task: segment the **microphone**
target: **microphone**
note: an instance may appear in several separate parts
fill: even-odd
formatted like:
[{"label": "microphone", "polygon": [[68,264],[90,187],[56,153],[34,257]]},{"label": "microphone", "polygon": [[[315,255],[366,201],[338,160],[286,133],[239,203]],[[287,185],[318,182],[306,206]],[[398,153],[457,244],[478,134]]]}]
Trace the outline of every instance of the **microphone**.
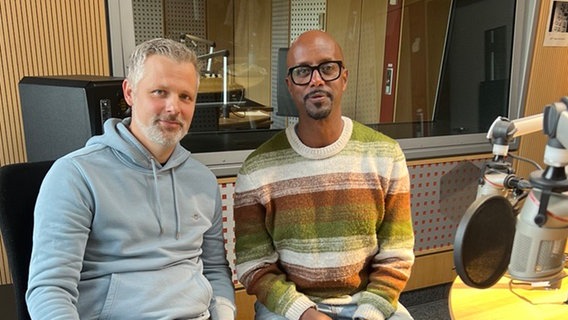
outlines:
[{"label": "microphone", "polygon": [[[467,285],[478,288],[487,288],[495,284],[507,269],[509,278],[533,283],[540,282],[555,282],[564,276],[564,270],[566,260],[565,253],[568,236],[568,180],[567,176],[568,156],[568,97],[564,97],[562,101],[546,106],[543,114],[510,121],[506,118],[500,117],[492,124],[487,136],[493,143],[494,158],[482,171],[476,199],[465,212],[457,229],[454,242],[454,261],[457,273]],[[534,132],[538,121],[542,121],[542,130],[549,138],[545,147],[544,162],[548,168],[531,173],[529,182],[516,176],[508,163],[504,160],[507,155],[509,139]],[[510,190],[521,192],[525,200],[519,214],[515,214],[515,210],[511,203]],[[530,189],[528,193],[523,192]]]},{"label": "microphone", "polygon": [[[568,236],[568,194],[553,192],[547,195],[542,189],[533,188],[529,194],[517,218],[515,234],[508,271],[511,278],[529,282],[544,281],[555,279],[563,272],[565,259],[565,249]],[[539,212],[544,204],[546,218],[543,224],[539,226]]]},{"label": "microphone", "polygon": [[[562,273],[564,267],[566,243],[568,236],[568,184],[566,169],[568,162],[568,118],[567,105],[563,103],[555,103],[546,107],[544,113],[543,132],[549,136],[544,155],[544,161],[547,166],[546,170],[531,172],[530,179],[533,188],[530,192],[518,217],[510,262],[508,270],[512,278],[527,281],[545,281],[553,279]],[[568,100],[563,98],[563,102]]]}]

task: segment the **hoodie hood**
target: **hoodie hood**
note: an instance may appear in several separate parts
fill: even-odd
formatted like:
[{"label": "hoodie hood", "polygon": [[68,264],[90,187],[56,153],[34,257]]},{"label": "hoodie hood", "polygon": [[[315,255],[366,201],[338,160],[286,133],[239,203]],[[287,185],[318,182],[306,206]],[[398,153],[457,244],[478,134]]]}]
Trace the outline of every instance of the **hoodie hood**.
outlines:
[{"label": "hoodie hood", "polygon": [[[160,192],[173,192],[173,204],[176,226],[175,236],[178,240],[181,233],[181,222],[179,205],[178,204],[179,196],[177,192],[175,169],[181,165],[190,157],[190,153],[178,143],[168,161],[162,165],[155,158],[129,130],[131,118],[119,119],[111,118],[104,122],[104,134],[90,138],[87,142],[85,146],[93,146],[100,145],[112,149],[115,154],[125,165],[145,171],[151,171],[153,178],[153,194],[155,198],[155,215],[159,229],[159,235],[163,235],[164,231],[162,220],[163,206],[160,200]],[[161,190],[158,184],[158,175],[169,175],[172,182],[170,190]]]},{"label": "hoodie hood", "polygon": [[185,162],[190,157],[190,153],[178,143],[169,159],[163,167],[146,148],[138,140],[131,132],[129,128],[131,122],[131,118],[119,119],[111,118],[104,123],[104,134],[92,137],[87,141],[86,146],[101,145],[107,146],[114,150],[119,158],[126,163],[139,168],[150,170],[154,170],[154,166],[162,170],[166,170],[170,168],[174,168]]}]

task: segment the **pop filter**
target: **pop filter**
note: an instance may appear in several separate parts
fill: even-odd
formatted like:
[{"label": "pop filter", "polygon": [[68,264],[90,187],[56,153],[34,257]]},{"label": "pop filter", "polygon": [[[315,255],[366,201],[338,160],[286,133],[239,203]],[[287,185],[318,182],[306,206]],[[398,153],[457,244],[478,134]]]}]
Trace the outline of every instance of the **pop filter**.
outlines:
[{"label": "pop filter", "polygon": [[471,287],[484,289],[492,286],[503,276],[507,269],[510,260],[515,231],[516,220],[511,203],[504,197],[500,195],[490,195],[478,198],[469,206],[462,218],[457,229],[454,244],[454,262],[457,273],[464,283]]}]

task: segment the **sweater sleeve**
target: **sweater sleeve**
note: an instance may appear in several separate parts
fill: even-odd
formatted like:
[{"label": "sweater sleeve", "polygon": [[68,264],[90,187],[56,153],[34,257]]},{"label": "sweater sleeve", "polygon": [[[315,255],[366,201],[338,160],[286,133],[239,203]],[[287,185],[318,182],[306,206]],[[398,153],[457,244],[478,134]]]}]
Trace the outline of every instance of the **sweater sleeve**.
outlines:
[{"label": "sweater sleeve", "polygon": [[286,280],[286,275],[279,267],[277,263],[279,257],[273,245],[271,235],[267,227],[266,207],[261,201],[262,187],[254,188],[249,176],[240,173],[237,179],[234,201],[234,209],[236,244],[236,266],[238,279],[246,289],[248,294],[255,295],[260,302],[271,311],[291,319],[298,319],[304,311],[316,305],[309,298],[297,291],[294,283]]},{"label": "sweater sleeve", "polygon": [[409,278],[414,260],[414,235],[411,218],[410,193],[410,187],[408,169],[402,151],[396,143],[395,148],[395,155],[389,177],[384,177],[385,184],[385,211],[383,220],[377,228],[377,237],[379,245],[379,252],[373,257],[372,268],[367,289],[362,295],[355,317],[360,317],[366,319],[382,319],[390,317],[396,309],[399,297]]}]

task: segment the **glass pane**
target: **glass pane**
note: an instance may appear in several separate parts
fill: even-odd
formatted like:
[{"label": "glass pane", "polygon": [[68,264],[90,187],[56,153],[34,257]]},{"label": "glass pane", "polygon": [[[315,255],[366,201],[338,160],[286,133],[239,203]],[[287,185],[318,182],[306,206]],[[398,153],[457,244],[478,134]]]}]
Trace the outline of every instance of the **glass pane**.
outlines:
[{"label": "glass pane", "polygon": [[514,0],[491,1],[489,0],[481,1],[455,0],[453,6],[449,32],[435,107],[432,119],[434,134],[439,135],[461,134],[486,132],[497,116],[508,115],[509,92],[515,4]]},{"label": "glass pane", "polygon": [[[211,147],[200,144],[191,151],[214,148],[218,150],[253,149],[258,146],[257,142],[296,122],[295,108],[287,98],[285,55],[289,43],[305,30],[323,28],[332,34],[343,48],[349,75],[348,88],[343,97],[342,108],[345,115],[398,139],[423,138],[476,134],[481,137],[495,118],[500,115],[518,114],[522,90],[516,92],[513,103],[508,93],[521,85],[510,88],[511,78],[521,84],[524,71],[512,66],[513,48],[522,48],[515,44],[515,10],[526,10],[527,4],[513,0],[415,0],[409,1],[365,0],[132,0],[135,43],[162,36],[182,41],[196,50],[202,63],[202,76],[196,113],[187,140],[216,141]],[[510,77],[511,70],[521,76]],[[433,139],[426,144],[438,144]]]}]

